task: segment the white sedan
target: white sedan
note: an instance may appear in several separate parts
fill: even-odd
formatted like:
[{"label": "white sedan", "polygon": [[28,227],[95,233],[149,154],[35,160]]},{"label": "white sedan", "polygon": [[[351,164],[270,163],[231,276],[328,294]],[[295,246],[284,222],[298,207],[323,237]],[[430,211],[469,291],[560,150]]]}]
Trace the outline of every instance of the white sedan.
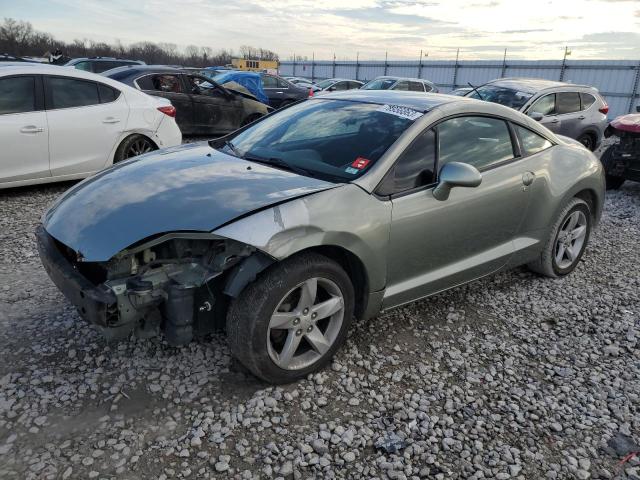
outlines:
[{"label": "white sedan", "polygon": [[150,96],[118,82],[98,75],[69,68],[47,65],[23,65],[14,64],[0,68],[0,188],[85,178],[114,163],[156,149],[179,145],[183,137],[175,121],[175,109],[168,100]]}]

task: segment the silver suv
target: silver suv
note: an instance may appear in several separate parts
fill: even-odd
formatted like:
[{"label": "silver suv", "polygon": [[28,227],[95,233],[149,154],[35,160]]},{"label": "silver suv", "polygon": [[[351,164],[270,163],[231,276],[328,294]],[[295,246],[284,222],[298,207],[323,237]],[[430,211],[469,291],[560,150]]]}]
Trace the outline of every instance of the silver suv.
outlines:
[{"label": "silver suv", "polygon": [[593,151],[601,144],[607,124],[607,115],[609,108],[605,100],[594,87],[532,78],[505,78],[491,81],[479,87],[475,87],[465,96],[501,104],[513,108],[530,116],[555,133],[578,140],[589,149]]},{"label": "silver suv", "polygon": [[415,78],[409,78],[389,76],[380,76],[370,81],[361,87],[360,88],[364,90],[387,90],[408,91],[423,92],[438,93],[438,89],[435,84],[428,80]]}]

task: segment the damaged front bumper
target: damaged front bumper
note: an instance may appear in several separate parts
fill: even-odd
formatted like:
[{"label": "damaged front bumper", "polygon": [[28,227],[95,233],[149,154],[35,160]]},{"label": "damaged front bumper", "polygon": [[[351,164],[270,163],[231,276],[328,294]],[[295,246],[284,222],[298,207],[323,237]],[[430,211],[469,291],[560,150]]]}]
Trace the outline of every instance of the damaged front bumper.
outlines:
[{"label": "damaged front bumper", "polygon": [[132,331],[141,337],[155,336],[162,329],[171,345],[180,345],[190,342],[195,335],[209,333],[223,325],[228,298],[237,295],[247,283],[253,280],[258,273],[272,262],[270,258],[250,246],[204,233],[180,233],[163,235],[133,248],[126,249],[107,262],[84,262],[81,255],[59,242],[47,232],[42,225],[36,231],[38,250],[45,269],[52,280],[70,302],[76,306],[83,319],[97,326],[108,339],[126,338]]}]

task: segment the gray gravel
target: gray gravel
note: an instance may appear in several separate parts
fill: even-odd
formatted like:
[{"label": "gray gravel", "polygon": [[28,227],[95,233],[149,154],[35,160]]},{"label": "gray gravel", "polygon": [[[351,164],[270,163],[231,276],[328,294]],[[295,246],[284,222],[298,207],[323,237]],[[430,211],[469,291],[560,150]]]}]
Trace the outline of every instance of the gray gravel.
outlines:
[{"label": "gray gravel", "polygon": [[142,478],[244,478],[539,479],[640,478],[640,460],[636,458],[618,467],[619,459],[640,443],[640,184],[630,184],[608,196],[604,219],[577,271],[565,280],[542,279],[520,268],[393,311],[366,323],[358,322],[331,367],[296,384],[274,388],[245,375],[230,358],[223,335],[175,350],[159,340],[133,340],[109,345],[89,326],[84,324],[47,278],[36,257],[32,231],[44,208],[69,185],[27,188],[0,193],[0,479]]}]

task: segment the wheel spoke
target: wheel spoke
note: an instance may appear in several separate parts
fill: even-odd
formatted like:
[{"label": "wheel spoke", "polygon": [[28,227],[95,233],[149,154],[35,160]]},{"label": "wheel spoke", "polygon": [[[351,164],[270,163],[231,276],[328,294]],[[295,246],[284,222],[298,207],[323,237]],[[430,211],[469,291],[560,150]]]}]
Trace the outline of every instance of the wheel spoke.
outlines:
[{"label": "wheel spoke", "polygon": [[315,319],[317,321],[329,317],[339,311],[343,308],[343,300],[340,296],[335,296],[323,302],[313,306],[312,313],[315,313],[317,315]]},{"label": "wheel spoke", "polygon": [[298,305],[298,310],[303,310],[306,308],[310,308],[314,303],[316,298],[317,290],[317,278],[311,278],[303,283],[301,286],[301,290],[300,297]]},{"label": "wheel spoke", "polygon": [[556,254],[556,262],[559,266],[560,265],[564,259],[566,248],[564,244],[560,243],[558,246],[558,250]]},{"label": "wheel spoke", "polygon": [[586,225],[582,225],[575,228],[571,231],[571,239],[576,240],[584,237],[586,233]]},{"label": "wheel spoke", "polygon": [[311,332],[306,333],[305,337],[314,350],[319,354],[322,355],[328,351],[330,347],[329,341],[327,339],[317,326],[314,326]]},{"label": "wheel spoke", "polygon": [[572,262],[576,259],[580,249],[578,247],[577,249],[575,245],[571,245],[573,246],[567,247],[566,252],[567,258]]},{"label": "wheel spoke", "polygon": [[580,213],[581,212],[575,211],[570,215],[569,220],[564,230],[567,232],[571,232],[576,226],[579,219]]},{"label": "wheel spoke", "polygon": [[295,327],[294,323],[293,323],[296,318],[298,318],[294,312],[277,312],[272,315],[270,323],[268,328],[277,329],[291,329]]},{"label": "wheel spoke", "polygon": [[289,330],[288,335],[282,350],[278,356],[281,363],[284,367],[288,366],[295,354],[299,346],[302,335],[296,335],[296,332],[294,330]]}]

